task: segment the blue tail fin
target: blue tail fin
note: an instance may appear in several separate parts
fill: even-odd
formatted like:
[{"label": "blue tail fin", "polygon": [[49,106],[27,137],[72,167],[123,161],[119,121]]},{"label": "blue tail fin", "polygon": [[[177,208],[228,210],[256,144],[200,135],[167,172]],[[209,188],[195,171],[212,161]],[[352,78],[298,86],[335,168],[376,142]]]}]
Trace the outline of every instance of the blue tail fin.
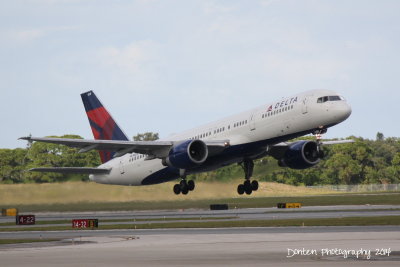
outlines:
[{"label": "blue tail fin", "polygon": [[[82,93],[81,96],[89,121],[92,131],[93,135],[96,140],[123,140],[127,141],[129,140],[115,121],[99,100],[93,91],[87,91],[89,92]],[[109,161],[115,153],[108,151],[99,151],[102,163]]]}]

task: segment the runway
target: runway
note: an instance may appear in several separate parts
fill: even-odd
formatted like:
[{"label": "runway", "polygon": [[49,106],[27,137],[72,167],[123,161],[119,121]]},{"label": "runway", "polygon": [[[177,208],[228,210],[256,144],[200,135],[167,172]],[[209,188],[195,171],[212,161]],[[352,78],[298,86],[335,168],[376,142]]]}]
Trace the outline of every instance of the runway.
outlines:
[{"label": "runway", "polygon": [[[350,265],[355,266],[364,266],[369,263],[374,263],[380,266],[398,266],[400,259],[400,237],[399,226],[379,226],[353,227],[296,227],[196,229],[101,231],[84,231],[81,236],[65,240],[53,246],[34,245],[29,247],[19,246],[3,246],[0,250],[1,266],[100,266],[217,266],[319,266],[323,265],[336,266]],[[60,232],[55,234],[66,234]],[[381,255],[376,255],[378,251]]]},{"label": "runway", "polygon": [[[36,213],[36,221],[43,221],[68,220],[84,218],[97,218],[101,224],[116,224],[112,222],[102,222],[102,220],[129,220],[125,222],[119,222],[119,224],[132,224],[133,220],[136,224],[157,222],[162,223],[162,219],[168,219],[168,222],[178,221],[181,219],[192,219],[187,221],[189,223],[195,221],[211,221],[213,218],[233,221],[242,220],[263,220],[286,219],[317,218],[332,218],[355,217],[395,216],[400,216],[400,205],[340,205],[336,206],[310,206],[297,209],[258,208],[238,209],[232,208],[228,210],[222,210],[216,211],[192,209],[186,210],[171,210],[133,211],[113,211],[91,212],[80,212],[76,213],[70,212],[62,212]],[[0,223],[11,222],[15,221],[14,217],[0,217]],[[10,226],[0,226],[0,228],[10,228]],[[37,226],[23,226],[35,228]],[[137,220],[146,220],[144,221],[135,221]]]},{"label": "runway", "polygon": [[[4,245],[0,245],[0,266],[7,266],[160,266],[286,266],[290,265],[303,266],[344,266],[342,265],[364,266],[369,263],[374,263],[380,266],[398,266],[400,262],[400,226],[368,226],[308,227],[301,227],[226,228],[206,229],[99,230],[40,231],[6,232],[0,232],[0,239],[51,238],[61,240],[56,242]],[[282,210],[275,208],[247,209],[233,209],[222,211],[192,210],[108,212],[58,213],[36,213],[37,220],[69,220],[73,218],[99,218],[99,221],[111,219],[146,219],[146,223],[162,218],[176,219],[189,218],[188,225],[193,220],[212,220],[219,217],[228,218],[223,220],[268,220],[290,218],[338,218],[352,216],[362,217],[369,216],[393,216],[400,215],[400,206],[392,205],[356,205],[352,206],[321,206]],[[0,222],[13,221],[13,218],[1,217]]]}]

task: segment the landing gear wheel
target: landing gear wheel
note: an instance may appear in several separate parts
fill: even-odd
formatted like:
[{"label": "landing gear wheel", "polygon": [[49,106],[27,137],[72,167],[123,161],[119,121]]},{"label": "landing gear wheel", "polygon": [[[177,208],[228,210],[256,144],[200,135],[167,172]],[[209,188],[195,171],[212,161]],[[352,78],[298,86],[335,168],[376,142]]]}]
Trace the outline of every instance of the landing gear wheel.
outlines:
[{"label": "landing gear wheel", "polygon": [[180,187],[180,189],[183,195],[184,193],[184,195],[188,194],[189,190],[188,185],[186,180],[181,180],[179,185]]},{"label": "landing gear wheel", "polygon": [[259,184],[257,180],[253,180],[251,183],[251,187],[253,191],[257,191],[259,187]]},{"label": "landing gear wheel", "polygon": [[182,193],[183,195],[187,195],[189,191],[190,190],[186,187],[182,189]]},{"label": "landing gear wheel", "polygon": [[246,180],[244,184],[244,189],[246,194],[249,195],[251,194],[253,190],[252,191],[252,187],[251,184],[249,180]]},{"label": "landing gear wheel", "polygon": [[187,187],[187,183],[186,180],[181,180],[179,184],[180,184],[181,188],[186,187]]},{"label": "landing gear wheel", "polygon": [[237,190],[237,191],[239,195],[243,195],[245,191],[244,185],[243,184],[239,184]]},{"label": "landing gear wheel", "polygon": [[188,182],[187,180],[187,184],[189,191],[193,191],[195,187],[195,182],[193,180],[189,180]]},{"label": "landing gear wheel", "polygon": [[179,195],[181,192],[181,188],[179,184],[175,184],[173,188],[174,193],[177,195]]}]

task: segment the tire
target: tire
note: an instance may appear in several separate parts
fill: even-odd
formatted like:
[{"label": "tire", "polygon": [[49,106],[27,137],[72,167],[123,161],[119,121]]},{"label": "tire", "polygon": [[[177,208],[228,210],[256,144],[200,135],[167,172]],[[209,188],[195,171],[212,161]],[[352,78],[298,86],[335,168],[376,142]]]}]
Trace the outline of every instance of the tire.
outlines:
[{"label": "tire", "polygon": [[181,192],[181,188],[179,184],[175,184],[173,188],[174,193],[177,195],[179,195]]},{"label": "tire", "polygon": [[181,193],[185,195],[188,194],[189,190],[188,185],[186,180],[181,180],[179,185],[180,187]]},{"label": "tire", "polygon": [[187,183],[187,184],[189,191],[193,191],[195,187],[195,182],[193,180],[189,180]]},{"label": "tire", "polygon": [[181,188],[189,186],[188,185],[186,180],[181,180],[179,184],[180,184]]},{"label": "tire", "polygon": [[239,184],[237,190],[237,191],[239,195],[243,195],[245,190],[244,187],[244,185],[243,184]]},{"label": "tire", "polygon": [[246,180],[244,183],[244,190],[247,195],[250,195],[251,194],[253,190],[252,191],[252,186],[249,180]]},{"label": "tire", "polygon": [[259,187],[259,184],[257,180],[253,180],[251,183],[251,187],[253,191],[257,191]]},{"label": "tire", "polygon": [[189,191],[188,187],[187,186],[181,189],[183,195],[187,195]]},{"label": "tire", "polygon": [[251,188],[247,188],[246,187],[245,192],[247,195],[251,195],[252,191],[252,189]]}]

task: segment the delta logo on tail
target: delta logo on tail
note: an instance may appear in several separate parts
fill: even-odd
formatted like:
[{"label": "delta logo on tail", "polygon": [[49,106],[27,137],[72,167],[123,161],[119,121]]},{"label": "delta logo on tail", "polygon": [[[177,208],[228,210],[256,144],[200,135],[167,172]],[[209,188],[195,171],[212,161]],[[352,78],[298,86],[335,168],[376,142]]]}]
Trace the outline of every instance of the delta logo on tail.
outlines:
[{"label": "delta logo on tail", "polygon": [[[87,114],[94,138],[97,140],[121,140],[128,141],[127,137],[120,128],[115,121],[96,96],[93,91],[89,91],[82,94],[81,95],[82,100]],[[106,151],[99,151],[100,156],[102,163],[109,161],[113,156],[116,152]]]}]

